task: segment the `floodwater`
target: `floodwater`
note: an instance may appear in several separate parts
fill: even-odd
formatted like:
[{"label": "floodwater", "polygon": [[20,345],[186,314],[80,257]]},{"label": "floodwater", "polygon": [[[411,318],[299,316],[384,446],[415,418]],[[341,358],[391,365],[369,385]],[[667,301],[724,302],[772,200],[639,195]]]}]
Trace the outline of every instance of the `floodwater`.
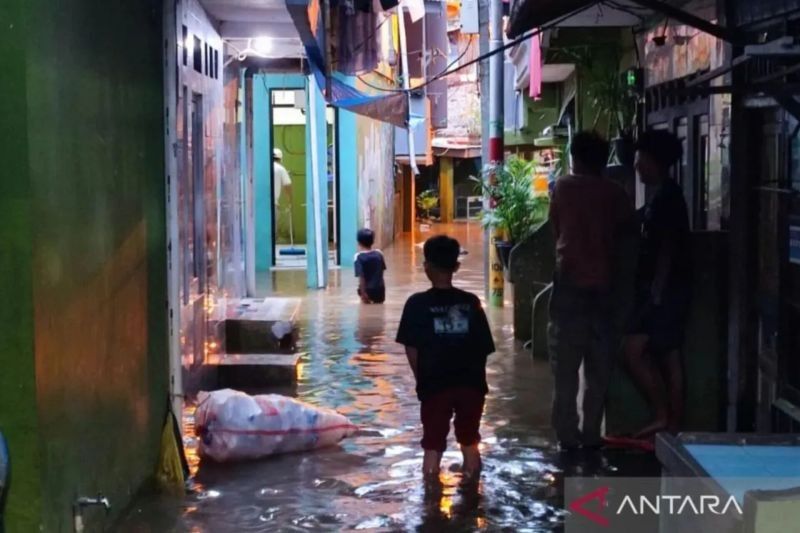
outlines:
[{"label": "floodwater", "polygon": [[[138,532],[353,531],[561,531],[564,517],[561,486],[564,475],[622,475],[628,473],[657,473],[652,457],[627,453],[563,459],[557,454],[549,427],[550,375],[546,362],[535,360],[513,340],[511,309],[487,309],[498,349],[488,362],[489,391],[482,424],[484,469],[479,486],[460,488],[460,454],[451,432],[449,449],[443,458],[442,487],[426,490],[421,478],[419,405],[414,392],[414,381],[401,347],[393,342],[404,300],[413,292],[427,289],[419,244],[428,234],[404,238],[385,252],[387,260],[387,304],[380,306],[360,306],[350,271],[332,274],[331,287],[325,291],[305,293],[303,272],[275,272],[272,282],[278,295],[304,295],[301,317],[301,349],[304,353],[295,396],[312,404],[334,408],[351,418],[362,429],[338,447],[238,464],[200,464],[195,477],[195,490],[182,498],[154,495],[138,502],[117,530]],[[455,284],[483,296],[483,234],[478,226],[464,224],[447,227],[467,251]]]}]

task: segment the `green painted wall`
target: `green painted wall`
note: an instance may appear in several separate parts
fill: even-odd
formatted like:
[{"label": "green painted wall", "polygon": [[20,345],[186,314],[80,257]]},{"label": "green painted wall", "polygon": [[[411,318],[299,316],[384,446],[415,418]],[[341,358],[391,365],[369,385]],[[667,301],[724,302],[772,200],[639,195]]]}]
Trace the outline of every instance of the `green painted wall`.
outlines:
[{"label": "green painted wall", "polygon": [[[306,191],[307,187],[306,172],[306,148],[305,133],[306,125],[275,125],[274,130],[274,146],[282,150],[284,157],[284,165],[292,179],[292,186],[293,192],[291,210],[294,227],[294,243],[303,244],[307,243],[306,212]],[[283,196],[280,202],[280,210],[276,219],[276,239],[278,244],[286,244],[290,243],[289,224],[289,201]]]},{"label": "green painted wall", "polygon": [[[167,393],[166,270],[161,15],[159,2],[123,2],[111,6],[88,0],[57,4],[44,0],[9,0],[0,12],[14,11],[20,28],[10,52],[13,76],[2,76],[4,141],[0,145],[5,171],[12,170],[14,179],[2,179],[2,245],[19,253],[3,254],[0,287],[14,305],[6,305],[2,339],[3,371],[0,380],[0,425],[9,428],[15,474],[11,493],[9,531],[34,531],[37,522],[44,531],[71,531],[71,505],[76,495],[106,494],[116,510],[109,518],[101,512],[86,513],[88,530],[106,528],[153,472]],[[4,396],[10,391],[6,378],[19,389],[16,402],[7,403]],[[6,140],[9,125],[18,138]]]},{"label": "green painted wall", "polygon": [[[306,175],[306,125],[275,125],[274,130],[274,146],[282,150],[284,157],[284,165],[292,179],[293,196],[291,205],[294,236],[295,244],[307,244],[306,198],[308,183]],[[287,198],[282,198],[280,204],[281,210],[278,216],[276,225],[277,239],[278,244],[290,244],[289,205]],[[333,127],[328,125],[327,139],[333,140]]]},{"label": "green painted wall", "polygon": [[507,146],[522,145],[531,145],[537,137],[540,137],[543,129],[556,123],[559,117],[561,103],[560,84],[545,84],[542,88],[542,94],[540,99],[535,101],[525,95],[525,108],[528,118],[527,126],[517,132],[511,131],[505,131],[504,141]]},{"label": "green painted wall", "polygon": [[33,350],[32,243],[31,188],[29,168],[26,108],[27,104],[26,61],[26,26],[28,0],[5,0],[0,6],[0,62],[3,66],[3,74],[0,78],[0,157],[2,168],[0,175],[0,288],[4,303],[0,308],[0,429],[7,435],[12,456],[13,484],[9,497],[6,521],[9,532],[36,530],[41,512],[41,459],[38,446],[35,389],[35,362]]}]

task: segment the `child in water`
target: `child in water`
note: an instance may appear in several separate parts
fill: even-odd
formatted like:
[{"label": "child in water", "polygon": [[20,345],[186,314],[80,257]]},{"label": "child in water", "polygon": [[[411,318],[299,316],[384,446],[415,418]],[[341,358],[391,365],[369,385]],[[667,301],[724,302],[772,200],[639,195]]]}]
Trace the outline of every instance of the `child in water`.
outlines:
[{"label": "child in water", "polygon": [[355,258],[355,274],[359,279],[358,294],[364,304],[382,304],[385,300],[384,272],[386,268],[384,257],[380,250],[373,250],[375,236],[372,230],[365,228],[358,231],[357,236],[360,251]]},{"label": "child in water", "polygon": [[424,246],[425,271],[433,287],[427,291],[412,295],[405,305],[396,341],[405,346],[408,361],[416,379],[416,391],[421,404],[421,420],[424,434],[421,445],[424,450],[423,473],[429,479],[438,477],[441,459],[446,448],[451,419],[454,415],[455,434],[463,455],[463,474],[465,480],[477,479],[481,468],[481,459],[478,445],[481,439],[479,429],[485,398],[488,391],[485,368],[488,355],[496,351],[485,313],[477,295],[453,287],[453,276],[459,268],[460,245],[456,240],[445,235],[428,239]]}]

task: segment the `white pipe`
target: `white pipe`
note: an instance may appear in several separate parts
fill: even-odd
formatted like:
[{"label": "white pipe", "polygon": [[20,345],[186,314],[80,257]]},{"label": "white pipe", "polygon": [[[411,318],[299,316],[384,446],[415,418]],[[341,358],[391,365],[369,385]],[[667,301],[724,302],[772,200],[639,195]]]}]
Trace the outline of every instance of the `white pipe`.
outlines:
[{"label": "white pipe", "polygon": [[408,135],[409,161],[412,172],[415,176],[420,174],[416,162],[416,158],[413,128],[411,124],[411,105],[410,80],[410,73],[408,64],[407,45],[404,9],[402,3],[398,11],[399,34],[401,53],[401,62],[403,73],[403,87],[406,91],[407,95],[409,112],[407,131]]},{"label": "white pipe", "polygon": [[[319,159],[317,133],[318,126],[317,121],[317,87],[313,74],[308,76],[309,108],[308,116],[310,121],[312,180],[312,207],[314,214],[314,225],[316,254],[317,288],[324,288],[324,264],[323,260],[327,260],[327,243],[322,243],[322,230],[320,208],[321,204],[318,161]],[[327,217],[327,204],[324,213]]]}]

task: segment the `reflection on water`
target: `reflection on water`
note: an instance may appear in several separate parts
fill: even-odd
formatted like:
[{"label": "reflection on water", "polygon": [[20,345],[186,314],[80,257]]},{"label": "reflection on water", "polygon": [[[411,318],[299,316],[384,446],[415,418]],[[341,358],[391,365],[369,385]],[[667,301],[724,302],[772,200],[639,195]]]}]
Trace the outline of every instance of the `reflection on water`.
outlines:
[{"label": "reflection on water", "polygon": [[[551,384],[547,364],[536,362],[513,341],[510,310],[489,310],[499,352],[490,359],[488,375],[491,390],[482,424],[484,469],[480,485],[460,487],[460,455],[454,441],[443,459],[442,485],[425,488],[421,478],[419,407],[403,351],[393,341],[403,303],[410,293],[427,288],[419,251],[408,239],[387,251],[387,304],[380,306],[360,306],[349,271],[333,275],[331,289],[304,294],[304,274],[295,272],[274,273],[276,291],[283,295],[303,295],[300,351],[307,354],[303,359],[296,396],[307,402],[340,410],[362,428],[339,447],[300,454],[286,455],[252,463],[198,465],[195,491],[182,499],[154,496],[140,502],[119,530],[150,532],[178,531],[209,532],[330,530],[335,531],[473,531],[552,531],[561,528],[563,513],[559,487],[563,474],[614,474],[616,459],[607,457],[561,465],[554,452],[548,425]],[[483,264],[480,228],[456,225],[456,235],[470,252],[457,277],[457,285],[483,295]],[[196,454],[189,461],[197,467]]]}]

